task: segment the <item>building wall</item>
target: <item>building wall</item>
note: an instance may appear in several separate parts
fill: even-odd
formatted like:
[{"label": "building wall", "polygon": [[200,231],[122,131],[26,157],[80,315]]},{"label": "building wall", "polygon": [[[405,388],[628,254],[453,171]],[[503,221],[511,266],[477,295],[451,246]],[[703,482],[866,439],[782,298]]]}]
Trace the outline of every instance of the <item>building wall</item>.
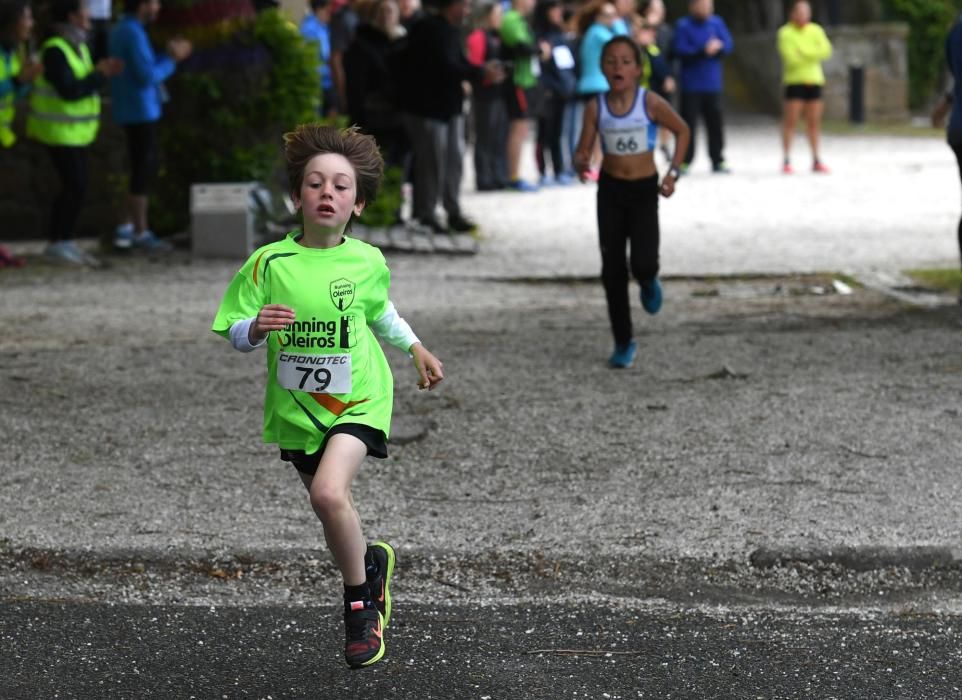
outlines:
[{"label": "building wall", "polygon": [[[865,75],[864,92],[865,119],[869,122],[890,122],[908,119],[909,113],[908,104],[909,84],[907,43],[909,30],[905,24],[886,23],[826,28],[833,47],[833,55],[823,66],[826,76],[824,94],[827,119],[846,120],[849,116],[850,70],[851,66],[862,66]],[[782,100],[781,67],[774,32],[735,35],[735,51],[726,64],[727,93],[737,107],[773,114],[780,113]]]}]

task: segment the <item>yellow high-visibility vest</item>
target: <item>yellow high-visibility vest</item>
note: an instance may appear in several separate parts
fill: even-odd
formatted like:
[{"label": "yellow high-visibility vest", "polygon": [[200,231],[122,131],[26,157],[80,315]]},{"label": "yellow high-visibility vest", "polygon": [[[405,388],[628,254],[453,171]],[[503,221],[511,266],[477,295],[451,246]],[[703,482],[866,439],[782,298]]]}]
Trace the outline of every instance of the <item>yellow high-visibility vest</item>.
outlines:
[{"label": "yellow high-visibility vest", "polygon": [[13,84],[12,79],[19,74],[21,67],[20,60],[16,53],[7,53],[0,48],[0,84],[9,83],[9,89],[0,98],[0,147],[10,147],[15,143],[16,138],[12,128],[15,114],[15,106],[16,90]]},{"label": "yellow high-visibility vest", "polygon": [[[27,125],[27,135],[42,143],[57,146],[86,146],[93,142],[99,129],[100,115],[100,96],[95,94],[75,100],[64,100],[46,78],[42,77],[37,80],[31,94]],[[56,47],[63,52],[76,79],[81,80],[93,73],[94,67],[87,45],[81,44],[79,55],[70,44],[60,37],[52,37],[41,46],[43,51]]]}]

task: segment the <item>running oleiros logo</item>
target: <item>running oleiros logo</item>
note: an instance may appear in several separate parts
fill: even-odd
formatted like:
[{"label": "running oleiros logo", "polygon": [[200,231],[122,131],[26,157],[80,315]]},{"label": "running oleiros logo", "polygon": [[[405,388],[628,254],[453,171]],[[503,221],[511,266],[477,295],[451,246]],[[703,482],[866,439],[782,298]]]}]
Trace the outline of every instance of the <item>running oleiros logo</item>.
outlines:
[{"label": "running oleiros logo", "polygon": [[280,347],[285,349],[296,348],[306,349],[310,348],[321,349],[351,349],[357,344],[356,321],[354,314],[346,314],[341,316],[339,320],[319,320],[315,317],[304,321],[295,321],[286,329],[277,333]]}]

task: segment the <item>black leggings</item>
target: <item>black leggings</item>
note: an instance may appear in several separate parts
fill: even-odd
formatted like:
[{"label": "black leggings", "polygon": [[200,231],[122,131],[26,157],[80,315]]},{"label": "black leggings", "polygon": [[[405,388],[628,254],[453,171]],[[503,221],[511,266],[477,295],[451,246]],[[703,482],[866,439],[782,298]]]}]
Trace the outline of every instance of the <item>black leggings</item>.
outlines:
[{"label": "black leggings", "polygon": [[137,196],[146,196],[149,192],[149,188],[158,168],[157,122],[144,122],[146,123],[129,124],[125,126],[130,167],[129,194]]},{"label": "black leggings", "polygon": [[630,244],[630,268],[632,276],[640,283],[648,283],[658,275],[659,267],[658,175],[654,175],[637,180],[621,180],[601,172],[597,194],[597,212],[602,263],[602,281],[606,295],[612,332],[616,343],[625,344],[633,338],[628,286],[629,265],[626,259],[626,244]]},{"label": "black leggings", "polygon": [[[959,168],[960,182],[962,182],[962,143],[954,143],[950,145],[955,154]],[[960,260],[962,260],[962,218],[960,218],[957,231],[958,242],[960,251]]]},{"label": "black leggings", "polygon": [[564,99],[557,96],[553,95],[546,97],[541,116],[537,119],[536,154],[536,160],[539,172],[542,177],[546,174],[546,162],[545,151],[549,152],[551,157],[554,176],[556,177],[562,174],[565,170],[562,148],[562,127],[565,103]]},{"label": "black leggings", "polygon": [[88,182],[87,163],[88,147],[56,146],[49,146],[48,150],[52,162],[60,178],[61,188],[59,195],[53,202],[48,231],[48,241],[53,242],[74,239],[75,229],[84,201]]}]

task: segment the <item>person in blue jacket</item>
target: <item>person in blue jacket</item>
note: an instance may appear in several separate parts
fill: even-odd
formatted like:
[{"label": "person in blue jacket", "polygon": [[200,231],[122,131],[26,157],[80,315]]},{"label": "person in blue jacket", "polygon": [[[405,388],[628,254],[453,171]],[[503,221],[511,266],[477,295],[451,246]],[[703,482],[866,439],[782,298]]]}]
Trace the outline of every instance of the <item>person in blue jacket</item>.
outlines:
[{"label": "person in blue jacket", "polygon": [[305,15],[300,24],[300,32],[305,41],[317,43],[320,63],[319,72],[321,99],[321,116],[327,116],[334,111],[337,105],[336,94],[330,66],[331,46],[330,35],[331,3],[327,0],[309,0],[310,12]]},{"label": "person in blue jacket", "polygon": [[110,88],[114,120],[124,128],[127,140],[130,172],[129,192],[123,218],[115,233],[114,244],[117,249],[138,248],[153,252],[165,252],[171,249],[169,242],[157,238],[148,227],[148,201],[149,185],[158,165],[157,124],[161,117],[164,94],[163,82],[174,73],[176,64],[191,55],[192,45],[182,38],[169,41],[164,54],[156,55],[146,33],[146,26],[156,19],[160,9],[160,0],[125,0],[125,15],[112,31],[109,38],[109,54],[124,61],[124,72],[111,79]]},{"label": "person in blue jacket", "polygon": [[724,139],[721,101],[722,85],[722,58],[733,50],[733,39],[723,19],[714,14],[713,0],[689,0],[689,16],[680,19],[676,26],[672,53],[681,63],[681,115],[691,128],[691,138],[682,168],[682,173],[689,168],[694,156],[696,123],[700,115],[704,119],[708,134],[709,153],[712,163],[712,171],[716,173],[730,173],[724,158]]},{"label": "person in blue jacket", "polygon": [[[933,126],[941,126],[948,112],[949,120],[947,130],[947,138],[948,144],[953,151],[958,163],[960,180],[962,180],[962,98],[958,95],[959,87],[962,82],[962,16],[960,16],[950,31],[945,44],[945,53],[947,66],[954,80],[954,87],[943,95],[936,106],[932,116]],[[962,258],[962,219],[960,219],[957,231],[959,250]],[[958,300],[962,305],[962,289],[960,289]]]}]

